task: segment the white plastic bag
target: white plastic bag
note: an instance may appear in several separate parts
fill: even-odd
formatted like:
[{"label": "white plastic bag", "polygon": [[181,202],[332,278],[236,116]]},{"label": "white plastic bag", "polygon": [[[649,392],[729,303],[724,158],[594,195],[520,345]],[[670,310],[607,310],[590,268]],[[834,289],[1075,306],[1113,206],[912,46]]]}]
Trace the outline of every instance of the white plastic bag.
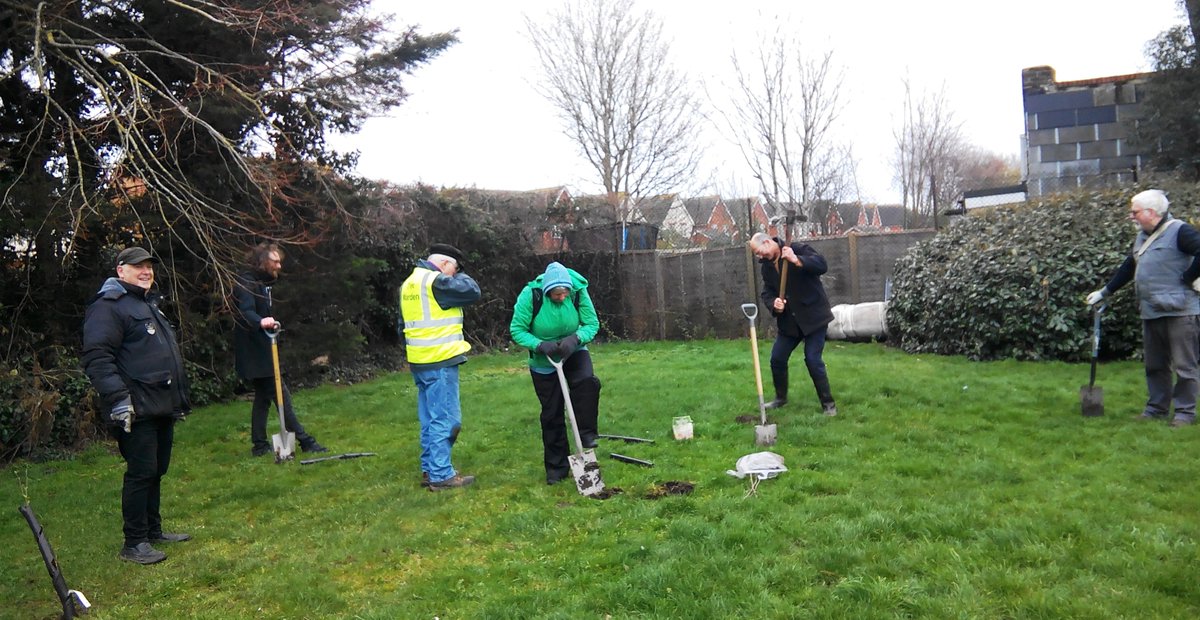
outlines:
[{"label": "white plastic bag", "polygon": [[781,455],[767,450],[746,455],[738,459],[734,470],[727,470],[727,474],[741,479],[747,476],[751,476],[758,480],[763,480],[773,478],[788,470]]}]

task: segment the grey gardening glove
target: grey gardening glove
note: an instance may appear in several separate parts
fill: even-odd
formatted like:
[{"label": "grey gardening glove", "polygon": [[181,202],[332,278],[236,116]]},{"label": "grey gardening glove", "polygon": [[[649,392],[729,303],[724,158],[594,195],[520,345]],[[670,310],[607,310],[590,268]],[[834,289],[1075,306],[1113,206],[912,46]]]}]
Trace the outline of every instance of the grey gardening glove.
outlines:
[{"label": "grey gardening glove", "polygon": [[574,334],[572,334],[560,340],[558,344],[559,351],[563,359],[570,357],[576,350],[579,346],[580,342],[578,336]]},{"label": "grey gardening glove", "polygon": [[1086,298],[1086,303],[1088,306],[1092,306],[1099,302],[1107,296],[1107,290],[1103,288],[1089,294]]},{"label": "grey gardening glove", "polygon": [[127,396],[115,406],[110,411],[109,417],[112,424],[123,427],[124,431],[127,433],[131,432],[131,427],[134,414],[134,410],[131,401],[131,397]]},{"label": "grey gardening glove", "polygon": [[558,354],[559,346],[557,342],[551,341],[543,341],[535,348],[536,352],[547,356],[547,357]]}]

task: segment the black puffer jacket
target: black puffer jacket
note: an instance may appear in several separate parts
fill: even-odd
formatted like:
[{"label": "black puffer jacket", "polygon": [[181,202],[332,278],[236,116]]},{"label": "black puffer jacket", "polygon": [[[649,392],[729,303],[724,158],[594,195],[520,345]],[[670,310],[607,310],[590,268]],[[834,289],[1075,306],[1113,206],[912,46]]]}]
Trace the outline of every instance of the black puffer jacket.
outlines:
[{"label": "black puffer jacket", "polygon": [[258,272],[248,272],[239,274],[234,292],[236,307],[235,318],[236,326],[234,339],[235,367],[238,375],[243,381],[274,376],[274,371],[269,337],[261,327],[261,320],[265,317],[273,317],[271,288],[277,280],[266,274]]},{"label": "black puffer jacket", "polygon": [[86,311],[83,328],[83,345],[81,365],[102,399],[107,412],[127,398],[131,398],[135,419],[159,416],[182,416],[190,411],[189,389],[182,358],[173,328],[158,307],[161,296],[137,286],[125,283],[114,277],[105,281]]}]

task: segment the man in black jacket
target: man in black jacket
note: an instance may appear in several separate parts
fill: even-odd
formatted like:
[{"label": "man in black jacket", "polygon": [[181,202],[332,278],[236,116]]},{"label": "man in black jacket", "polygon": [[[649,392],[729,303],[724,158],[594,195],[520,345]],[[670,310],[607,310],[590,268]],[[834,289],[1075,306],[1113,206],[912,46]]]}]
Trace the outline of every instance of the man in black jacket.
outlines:
[{"label": "man in black jacket", "polygon": [[161,297],[152,290],[157,259],[138,246],[122,250],[117,258],[116,275],[106,280],[87,309],[83,326],[82,366],[101,399],[126,466],[122,492],[124,543],[119,558],[144,565],[164,560],[167,555],[150,544],[190,540],[189,534],[163,532],[160,511],[160,484],[170,464],[175,423],[191,410],[183,360],[176,340],[174,330],[158,306]]},{"label": "man in black jacket", "polygon": [[[838,415],[822,356],[828,324],[833,318],[829,301],[820,279],[827,270],[826,260],[809,245],[797,243],[786,244],[763,233],[755,233],[748,244],[760,263],[764,286],[761,295],[764,304],[777,320],[778,334],[771,352],[770,364],[776,398],[765,406],[769,408],[781,407],[788,402],[788,361],[795,348],[803,341],[806,365],[825,415],[831,416]],[[780,292],[781,275],[787,269],[786,291]]]},{"label": "man in black jacket", "polygon": [[[251,426],[252,456],[260,456],[272,453],[273,449],[266,432],[267,420],[271,403],[276,400],[274,379],[275,373],[268,331],[276,329],[280,324],[273,316],[271,290],[282,269],[283,251],[275,244],[263,242],[255,246],[248,254],[249,271],[239,275],[234,294],[236,303],[235,366],[239,377],[253,384],[255,395],[251,411]],[[285,423],[288,431],[294,433],[301,449],[307,452],[327,452],[328,450],[306,431],[295,416],[289,391],[281,381]]]}]

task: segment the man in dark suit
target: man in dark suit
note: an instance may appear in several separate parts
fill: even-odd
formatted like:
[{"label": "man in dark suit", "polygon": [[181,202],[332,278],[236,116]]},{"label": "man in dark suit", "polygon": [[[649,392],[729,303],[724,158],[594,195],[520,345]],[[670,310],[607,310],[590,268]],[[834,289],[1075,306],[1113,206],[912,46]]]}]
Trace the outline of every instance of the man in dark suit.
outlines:
[{"label": "man in dark suit", "polygon": [[[809,245],[797,243],[786,244],[763,233],[756,233],[749,242],[749,247],[759,260],[764,284],[761,296],[764,304],[777,320],[778,334],[771,352],[770,364],[776,397],[765,407],[774,408],[786,405],[788,396],[788,361],[793,351],[803,341],[805,362],[825,415],[836,416],[837,411],[822,356],[828,324],[833,318],[829,301],[820,279],[827,270],[826,260]],[[780,292],[783,270],[787,271],[785,290]]]}]

